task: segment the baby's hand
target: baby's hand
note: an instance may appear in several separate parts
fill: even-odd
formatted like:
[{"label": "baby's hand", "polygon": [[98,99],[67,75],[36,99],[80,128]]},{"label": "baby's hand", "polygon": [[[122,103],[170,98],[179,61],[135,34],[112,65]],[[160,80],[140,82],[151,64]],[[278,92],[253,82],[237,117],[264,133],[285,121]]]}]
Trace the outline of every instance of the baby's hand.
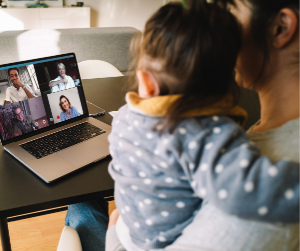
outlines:
[{"label": "baby's hand", "polygon": [[109,220],[108,228],[109,228],[114,225],[115,225],[119,217],[119,213],[117,209],[115,209],[111,214]]}]

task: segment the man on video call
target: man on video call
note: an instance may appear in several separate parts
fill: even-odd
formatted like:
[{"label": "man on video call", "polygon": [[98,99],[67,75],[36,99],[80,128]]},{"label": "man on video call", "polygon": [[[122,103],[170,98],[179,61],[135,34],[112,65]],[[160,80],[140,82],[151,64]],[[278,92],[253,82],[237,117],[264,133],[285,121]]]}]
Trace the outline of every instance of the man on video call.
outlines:
[{"label": "man on video call", "polygon": [[13,102],[17,102],[25,100],[36,97],[36,96],[28,84],[24,84],[20,81],[19,70],[18,68],[11,68],[8,70],[8,74],[10,79],[13,84],[13,86],[7,88],[6,93],[4,104],[5,105],[9,104]]},{"label": "man on video call", "polygon": [[[38,123],[37,122],[33,120],[31,115],[24,115],[23,111],[19,105],[15,105],[12,109],[15,119],[14,118],[13,129],[13,136],[15,137],[21,135],[25,133],[28,133],[40,128]],[[22,134],[18,133],[19,129],[21,130]]]}]

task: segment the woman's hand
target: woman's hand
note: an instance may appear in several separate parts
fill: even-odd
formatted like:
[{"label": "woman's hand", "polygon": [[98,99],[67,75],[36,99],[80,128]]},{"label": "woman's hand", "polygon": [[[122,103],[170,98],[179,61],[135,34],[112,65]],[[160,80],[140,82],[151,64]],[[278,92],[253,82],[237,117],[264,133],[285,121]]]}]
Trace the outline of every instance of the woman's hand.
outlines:
[{"label": "woman's hand", "polygon": [[117,209],[115,209],[111,214],[109,220],[108,228],[109,228],[114,225],[115,225],[119,217],[119,213]]}]

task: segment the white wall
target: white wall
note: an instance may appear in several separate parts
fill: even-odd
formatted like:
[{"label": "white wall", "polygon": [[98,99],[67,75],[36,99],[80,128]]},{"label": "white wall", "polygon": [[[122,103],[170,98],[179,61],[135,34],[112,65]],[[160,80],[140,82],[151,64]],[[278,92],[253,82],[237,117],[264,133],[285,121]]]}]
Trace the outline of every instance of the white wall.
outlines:
[{"label": "white wall", "polygon": [[[140,30],[143,30],[146,20],[159,8],[168,0],[84,0],[84,5],[91,7],[91,27],[121,27],[127,26],[134,27]],[[68,0],[64,2],[69,5],[75,0]]]},{"label": "white wall", "polygon": [[9,86],[8,83],[5,85],[0,86],[0,105],[4,105],[4,101],[6,96],[6,90]]},{"label": "white wall", "polygon": [[59,99],[61,95],[63,95],[67,97],[71,103],[72,106],[76,107],[76,108],[80,114],[83,114],[83,112],[77,88],[73,88],[53,93],[47,95],[49,102],[53,118],[55,123],[61,122],[60,119],[57,119],[57,116],[61,116],[60,115],[62,111],[59,105]]},{"label": "white wall", "polygon": [[44,107],[42,98],[40,95],[40,97],[29,99],[28,100],[29,105],[31,113],[33,120],[36,120],[46,116],[46,112]]}]

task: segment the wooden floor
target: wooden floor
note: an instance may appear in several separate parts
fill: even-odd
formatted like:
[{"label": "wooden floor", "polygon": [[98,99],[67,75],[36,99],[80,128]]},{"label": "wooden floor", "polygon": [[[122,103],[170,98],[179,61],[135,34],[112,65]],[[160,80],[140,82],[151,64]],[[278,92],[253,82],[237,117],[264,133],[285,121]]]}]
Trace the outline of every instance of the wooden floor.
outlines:
[{"label": "wooden floor", "polygon": [[[64,222],[66,211],[60,212],[31,218],[12,222],[8,222],[10,236],[11,240],[12,251],[56,251],[60,236],[62,231],[64,227]],[[109,215],[115,207],[114,201],[109,203]],[[0,251],[2,251],[1,244],[0,246]]]}]

